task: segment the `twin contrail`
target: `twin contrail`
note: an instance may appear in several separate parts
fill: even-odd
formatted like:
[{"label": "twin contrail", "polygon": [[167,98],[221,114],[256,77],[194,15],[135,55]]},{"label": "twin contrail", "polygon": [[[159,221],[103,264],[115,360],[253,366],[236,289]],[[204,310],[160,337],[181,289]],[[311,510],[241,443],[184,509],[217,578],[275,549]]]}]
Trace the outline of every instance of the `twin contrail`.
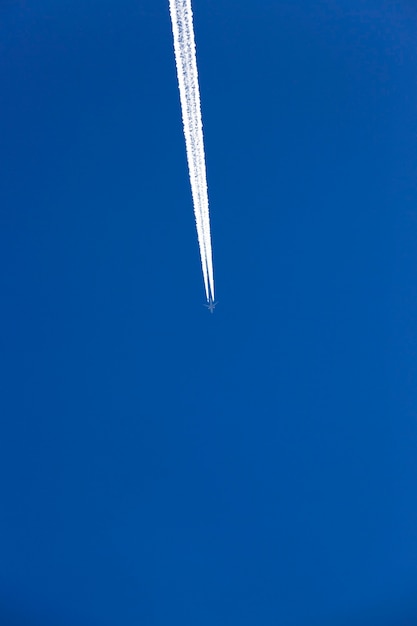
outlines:
[{"label": "twin contrail", "polygon": [[191,0],[169,0],[173,34],[175,56],[178,79],[187,156],[194,209],[206,296],[208,301],[214,301],[214,282],[208,199],[202,123],[194,33],[192,17]]}]

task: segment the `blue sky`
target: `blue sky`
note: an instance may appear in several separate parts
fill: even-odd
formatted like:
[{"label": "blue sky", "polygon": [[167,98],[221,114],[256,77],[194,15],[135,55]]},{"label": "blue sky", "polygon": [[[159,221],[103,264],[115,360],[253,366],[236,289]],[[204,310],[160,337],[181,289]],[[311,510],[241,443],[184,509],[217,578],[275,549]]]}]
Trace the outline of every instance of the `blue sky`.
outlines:
[{"label": "blue sky", "polygon": [[207,312],[191,200],[167,0],[8,0],[0,5],[0,163],[0,277],[1,297],[0,374],[0,622],[6,626],[162,626],[169,625],[414,626],[417,618],[417,418],[417,294],[416,9],[411,1],[264,0],[260,6],[246,0],[193,0],[205,139],[218,307],[213,316]]}]

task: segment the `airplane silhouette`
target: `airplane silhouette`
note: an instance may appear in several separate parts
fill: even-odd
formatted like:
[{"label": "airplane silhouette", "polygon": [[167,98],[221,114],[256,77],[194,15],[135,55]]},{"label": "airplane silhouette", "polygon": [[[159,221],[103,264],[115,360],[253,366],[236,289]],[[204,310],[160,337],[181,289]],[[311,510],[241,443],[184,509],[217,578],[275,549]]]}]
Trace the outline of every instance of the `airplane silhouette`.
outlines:
[{"label": "airplane silhouette", "polygon": [[209,302],[209,304],[203,305],[209,309],[210,313],[213,313],[214,309],[217,304],[217,303],[210,299]]}]

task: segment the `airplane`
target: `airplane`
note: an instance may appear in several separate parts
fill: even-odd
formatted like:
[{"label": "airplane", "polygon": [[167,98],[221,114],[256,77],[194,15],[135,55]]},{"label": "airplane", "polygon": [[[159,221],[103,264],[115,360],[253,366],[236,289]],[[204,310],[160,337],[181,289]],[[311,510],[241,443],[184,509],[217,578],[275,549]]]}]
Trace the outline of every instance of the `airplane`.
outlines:
[{"label": "airplane", "polygon": [[209,304],[203,305],[208,308],[211,313],[213,313],[214,309],[217,304],[217,303],[210,299],[209,302]]}]

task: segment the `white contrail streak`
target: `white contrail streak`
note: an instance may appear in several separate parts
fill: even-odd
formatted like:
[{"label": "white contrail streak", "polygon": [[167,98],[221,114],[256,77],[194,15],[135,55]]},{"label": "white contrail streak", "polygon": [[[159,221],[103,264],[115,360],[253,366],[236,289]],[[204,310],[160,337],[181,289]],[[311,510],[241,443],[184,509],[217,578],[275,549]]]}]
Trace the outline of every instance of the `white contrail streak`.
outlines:
[{"label": "white contrail streak", "polygon": [[204,282],[207,300],[214,300],[214,280],[208,199],[203,134],[194,33],[192,17],[191,0],[169,0],[173,34],[175,56],[177,71],[185,139],[191,187]]}]

